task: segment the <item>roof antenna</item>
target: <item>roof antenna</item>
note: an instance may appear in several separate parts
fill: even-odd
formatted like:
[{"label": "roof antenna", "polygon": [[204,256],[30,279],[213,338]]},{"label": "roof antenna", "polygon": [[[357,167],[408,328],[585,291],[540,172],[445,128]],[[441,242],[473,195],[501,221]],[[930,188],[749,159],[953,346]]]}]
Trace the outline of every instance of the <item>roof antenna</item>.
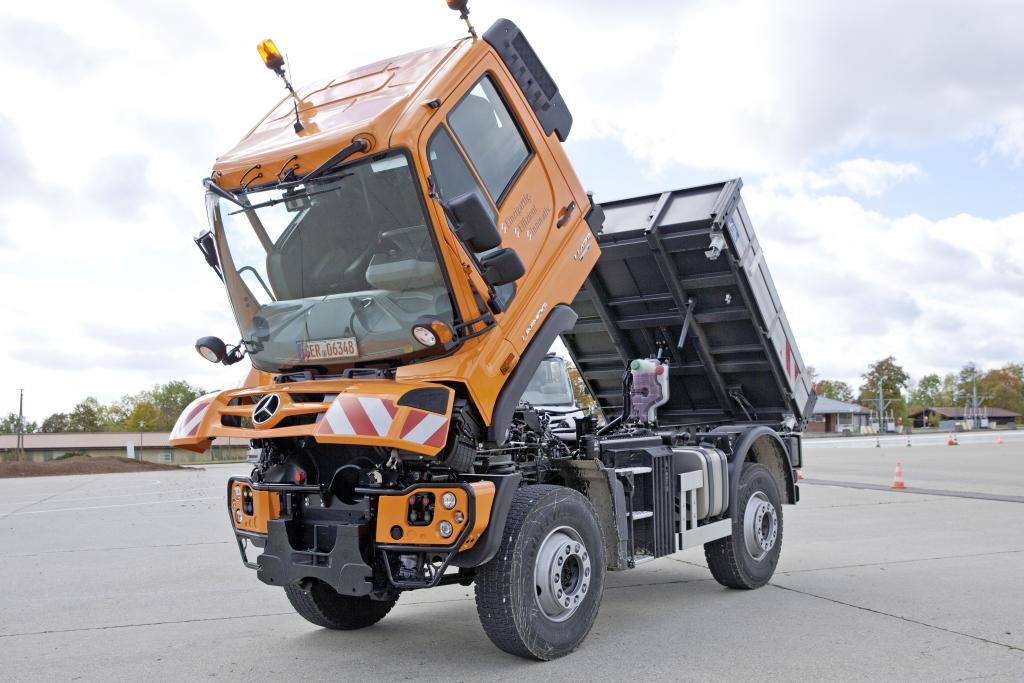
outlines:
[{"label": "roof antenna", "polygon": [[267,39],[257,45],[257,49],[265,66],[273,71],[282,78],[286,87],[293,99],[293,103],[295,119],[294,127],[295,133],[300,133],[304,128],[300,120],[298,108],[299,99],[289,80],[284,68],[285,62],[284,58],[272,40]]},{"label": "roof antenna", "polygon": [[460,18],[465,21],[469,32],[473,39],[477,39],[477,34],[474,27],[469,19],[469,15],[468,0],[446,0],[448,8],[460,12]]}]

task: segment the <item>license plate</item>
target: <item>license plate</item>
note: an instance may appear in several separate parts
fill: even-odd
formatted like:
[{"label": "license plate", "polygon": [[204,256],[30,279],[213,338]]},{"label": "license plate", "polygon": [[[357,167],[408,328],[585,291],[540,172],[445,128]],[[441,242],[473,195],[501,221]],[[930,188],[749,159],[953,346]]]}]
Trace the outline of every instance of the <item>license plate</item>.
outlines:
[{"label": "license plate", "polygon": [[346,358],[359,356],[355,338],[340,338],[336,339],[321,340],[300,342],[300,348],[301,360],[312,360]]}]

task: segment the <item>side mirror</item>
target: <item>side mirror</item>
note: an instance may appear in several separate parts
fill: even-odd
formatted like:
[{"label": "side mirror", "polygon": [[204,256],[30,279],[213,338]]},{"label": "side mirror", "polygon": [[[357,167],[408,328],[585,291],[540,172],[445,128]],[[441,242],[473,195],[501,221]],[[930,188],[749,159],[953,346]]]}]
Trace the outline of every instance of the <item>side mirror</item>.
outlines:
[{"label": "side mirror", "polygon": [[193,240],[201,252],[206,262],[215,272],[223,282],[223,276],[220,267],[216,250],[215,241],[211,232],[207,230]]},{"label": "side mirror", "polygon": [[520,258],[513,248],[503,248],[481,259],[480,264],[484,281],[493,287],[508,284],[514,282],[525,275],[525,268]]},{"label": "side mirror", "polygon": [[195,347],[198,353],[205,359],[213,363],[221,363],[225,365],[232,365],[240,361],[244,356],[240,345],[228,350],[227,346],[220,338],[212,336],[207,336],[196,340]]},{"label": "side mirror", "polygon": [[227,350],[226,345],[220,338],[212,336],[207,336],[196,340],[195,347],[198,353],[205,359],[213,363],[221,363],[227,356]]},{"label": "side mirror", "polygon": [[475,193],[466,193],[455,198],[449,203],[448,207],[456,222],[455,233],[474,253],[480,253],[501,246],[501,237],[494,220],[480,196]]}]

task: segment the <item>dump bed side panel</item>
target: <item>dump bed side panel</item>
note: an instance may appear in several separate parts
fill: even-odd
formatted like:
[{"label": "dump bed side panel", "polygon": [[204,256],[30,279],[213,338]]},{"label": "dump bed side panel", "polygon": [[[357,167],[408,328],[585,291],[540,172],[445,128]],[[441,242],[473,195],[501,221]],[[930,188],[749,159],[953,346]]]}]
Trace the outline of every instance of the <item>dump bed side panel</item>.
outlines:
[{"label": "dump bed side panel", "polygon": [[780,423],[792,415],[800,425],[814,403],[811,384],[740,194],[740,180],[604,203],[605,222],[597,237],[602,249],[600,260],[573,305],[580,317],[574,330],[562,338],[606,415],[615,417],[622,409],[622,375],[629,359],[649,356],[661,348],[663,356],[670,359],[671,399],[658,413],[661,424],[672,425],[743,422]]}]

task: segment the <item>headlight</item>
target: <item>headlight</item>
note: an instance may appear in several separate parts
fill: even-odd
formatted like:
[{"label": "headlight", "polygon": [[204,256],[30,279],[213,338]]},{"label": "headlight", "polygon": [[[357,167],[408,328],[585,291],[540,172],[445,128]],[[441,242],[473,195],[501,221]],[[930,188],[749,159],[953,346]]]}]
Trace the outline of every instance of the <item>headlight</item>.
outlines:
[{"label": "headlight", "polygon": [[441,521],[438,527],[440,535],[444,538],[448,538],[452,535],[453,531],[453,527],[451,523],[446,520]]},{"label": "headlight", "polygon": [[457,501],[454,493],[450,492],[445,492],[442,497],[442,504],[445,509],[451,509],[455,507]]},{"label": "headlight", "polygon": [[243,519],[243,514],[241,510],[236,510],[235,514],[235,518],[237,522],[237,523],[241,524]]},{"label": "headlight", "polygon": [[429,347],[440,345],[447,345],[453,341],[455,337],[454,332],[448,324],[435,316],[425,315],[417,318],[411,329],[411,333],[418,342],[424,346]]},{"label": "headlight", "polygon": [[412,334],[417,341],[425,346],[430,347],[437,345],[437,337],[430,328],[421,325],[417,325],[412,328]]}]

